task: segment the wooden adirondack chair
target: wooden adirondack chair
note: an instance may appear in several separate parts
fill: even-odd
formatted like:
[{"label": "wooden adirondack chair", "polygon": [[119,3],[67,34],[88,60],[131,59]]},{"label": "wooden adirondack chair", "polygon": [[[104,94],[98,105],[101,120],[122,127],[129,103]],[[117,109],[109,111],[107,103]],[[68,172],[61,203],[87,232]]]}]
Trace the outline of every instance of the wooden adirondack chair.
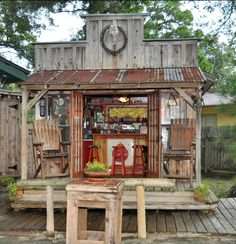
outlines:
[{"label": "wooden adirondack chair", "polygon": [[166,152],[163,153],[163,161],[167,162],[168,166],[167,173],[166,177],[171,178],[184,178],[189,179],[191,188],[192,187],[193,175],[194,168],[195,146],[195,135],[196,137],[195,120],[193,119],[172,119],[171,122],[169,138],[169,147]]},{"label": "wooden adirondack chair", "polygon": [[[53,120],[37,120],[34,122],[33,139],[33,148],[35,167],[35,173],[33,179],[37,177],[40,171],[43,179],[47,176],[58,176],[69,175],[65,173],[69,164],[69,150],[70,142],[61,142],[61,131],[59,127],[57,122]],[[53,175],[48,175],[50,174],[48,165],[53,161],[60,162],[60,173]]]}]

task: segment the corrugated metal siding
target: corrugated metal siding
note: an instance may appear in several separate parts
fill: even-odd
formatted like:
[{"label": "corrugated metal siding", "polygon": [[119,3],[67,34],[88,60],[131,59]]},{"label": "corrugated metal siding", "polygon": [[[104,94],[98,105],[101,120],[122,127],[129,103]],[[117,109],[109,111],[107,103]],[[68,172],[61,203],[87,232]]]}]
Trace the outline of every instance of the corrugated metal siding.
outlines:
[{"label": "corrugated metal siding", "polygon": [[20,84],[29,84],[33,85],[42,84],[101,84],[107,83],[109,84],[116,83],[126,83],[165,82],[191,82],[196,83],[205,81],[206,79],[201,71],[199,67],[184,67],[180,68],[170,68],[148,69],[109,70],[97,70],[65,71],[44,71],[36,73],[32,75],[25,81]]}]

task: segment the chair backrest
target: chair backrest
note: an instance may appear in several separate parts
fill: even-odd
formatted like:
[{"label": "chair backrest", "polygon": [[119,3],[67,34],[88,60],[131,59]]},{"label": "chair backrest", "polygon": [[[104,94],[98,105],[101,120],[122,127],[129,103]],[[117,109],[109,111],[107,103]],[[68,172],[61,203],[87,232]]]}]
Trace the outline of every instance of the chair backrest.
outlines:
[{"label": "chair backrest", "polygon": [[57,122],[54,120],[48,120],[44,119],[42,120],[35,120],[34,124],[34,128],[33,139],[34,143],[43,143],[43,150],[60,150],[61,132]]},{"label": "chair backrest", "polygon": [[196,124],[195,119],[189,119],[185,118],[183,119],[172,119],[171,121],[170,134],[170,149],[173,150],[190,150],[192,144],[195,138],[196,134]]}]

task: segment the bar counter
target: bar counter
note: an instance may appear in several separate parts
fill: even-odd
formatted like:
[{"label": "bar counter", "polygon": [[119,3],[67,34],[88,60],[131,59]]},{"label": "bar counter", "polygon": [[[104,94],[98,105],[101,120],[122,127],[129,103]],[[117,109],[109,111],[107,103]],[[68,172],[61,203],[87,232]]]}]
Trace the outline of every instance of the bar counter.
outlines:
[{"label": "bar counter", "polygon": [[93,134],[93,144],[101,145],[100,146],[99,153],[100,161],[105,162],[107,162],[110,166],[112,162],[112,156],[113,146],[115,146],[120,143],[124,145],[128,151],[128,157],[125,163],[127,165],[132,165],[133,161],[133,150],[132,146],[135,145],[139,144],[143,145],[147,145],[148,141],[147,142],[148,139],[147,134],[133,133],[116,133],[112,134]]}]

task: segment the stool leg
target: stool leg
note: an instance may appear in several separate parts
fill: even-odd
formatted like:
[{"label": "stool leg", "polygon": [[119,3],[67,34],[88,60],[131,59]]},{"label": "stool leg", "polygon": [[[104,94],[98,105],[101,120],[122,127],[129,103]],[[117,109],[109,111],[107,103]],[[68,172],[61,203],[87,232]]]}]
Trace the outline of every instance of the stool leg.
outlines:
[{"label": "stool leg", "polygon": [[112,155],[113,160],[112,161],[112,173],[114,176],[115,172],[115,167],[116,169],[115,161],[115,157],[116,153],[115,150],[117,149],[114,149]]},{"label": "stool leg", "polygon": [[92,159],[92,151],[90,147],[89,149],[89,153],[88,162],[92,162],[94,161],[90,159]]},{"label": "stool leg", "polygon": [[126,174],[126,172],[124,160],[124,150],[123,147],[120,151],[121,155],[121,159],[122,169],[122,175],[125,176]]},{"label": "stool leg", "polygon": [[133,164],[132,174],[133,176],[135,172],[136,162],[136,149],[134,146],[134,151]]},{"label": "stool leg", "polygon": [[96,148],[96,159],[99,163],[99,150],[100,149]]},{"label": "stool leg", "polygon": [[142,168],[143,174],[145,171],[145,163],[144,154],[142,148],[142,146],[140,146],[141,160],[142,164]]}]

